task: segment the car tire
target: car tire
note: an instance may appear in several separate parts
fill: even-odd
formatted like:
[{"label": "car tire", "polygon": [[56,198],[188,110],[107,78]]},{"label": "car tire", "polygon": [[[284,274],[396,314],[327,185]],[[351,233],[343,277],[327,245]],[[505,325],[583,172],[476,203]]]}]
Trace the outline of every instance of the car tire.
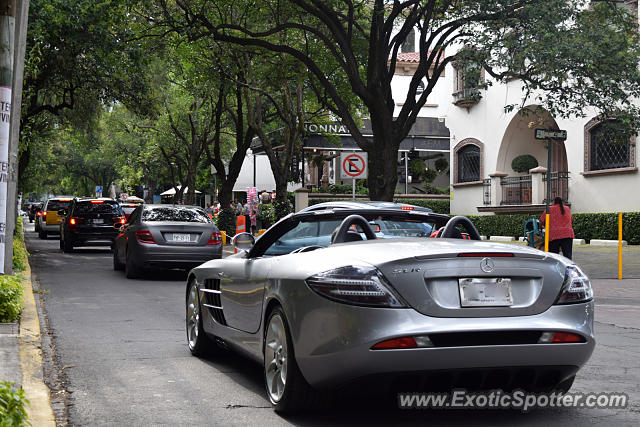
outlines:
[{"label": "car tire", "polygon": [[61,238],[59,241],[59,246],[60,250],[64,250],[63,241]]},{"label": "car tire", "polygon": [[131,257],[130,252],[127,248],[126,256],[125,269],[125,274],[126,278],[131,279],[135,279],[141,277],[141,269],[134,264],[132,256]]},{"label": "car tire", "polygon": [[123,271],[125,268],[124,264],[119,261],[117,255],[117,250],[114,246],[113,251],[113,269],[116,271]]},{"label": "car tire", "polygon": [[293,413],[303,410],[317,407],[320,402],[320,394],[310,386],[304,378],[296,362],[293,345],[286,317],[281,307],[277,306],[269,314],[264,334],[264,378],[267,395],[276,412],[283,413]]},{"label": "car tire", "polygon": [[201,306],[195,280],[191,279],[188,286],[185,302],[185,318],[187,342],[191,354],[198,357],[206,356],[210,356],[220,351],[220,349],[217,345],[205,332],[203,326]]},{"label": "car tire", "polygon": [[38,237],[41,239],[46,240],[47,238],[47,232],[41,229],[38,232]]},{"label": "car tire", "polygon": [[62,242],[62,246],[61,244],[64,253],[69,253],[73,252],[74,247],[72,242],[67,239],[62,239],[62,235],[60,241]]}]

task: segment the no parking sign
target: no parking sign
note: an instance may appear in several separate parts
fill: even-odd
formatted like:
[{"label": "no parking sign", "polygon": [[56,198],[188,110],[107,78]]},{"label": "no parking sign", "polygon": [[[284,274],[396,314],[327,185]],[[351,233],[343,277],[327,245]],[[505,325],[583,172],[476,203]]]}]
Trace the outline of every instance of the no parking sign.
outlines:
[{"label": "no parking sign", "polygon": [[363,152],[358,153],[342,153],[340,157],[341,171],[341,179],[363,179],[367,178],[367,153]]}]

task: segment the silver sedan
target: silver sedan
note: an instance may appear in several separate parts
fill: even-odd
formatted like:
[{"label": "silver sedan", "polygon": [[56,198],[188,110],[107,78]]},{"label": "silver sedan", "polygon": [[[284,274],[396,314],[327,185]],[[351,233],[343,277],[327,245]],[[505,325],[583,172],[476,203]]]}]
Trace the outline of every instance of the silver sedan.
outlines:
[{"label": "silver sedan", "polygon": [[[375,386],[404,391],[459,388],[546,391],[568,391],[579,369],[587,362],[594,348],[592,287],[582,270],[569,259],[527,247],[480,241],[479,233],[467,218],[363,204],[359,207],[330,206],[285,217],[256,241],[247,233],[233,237],[239,253],[224,259],[210,261],[190,271],[186,289],[186,326],[188,347],[194,355],[216,354],[218,343],[241,352],[262,363],[267,394],[276,411],[295,411],[310,405],[320,393],[351,383],[374,381]],[[428,238],[433,232],[442,228],[438,238]]]}]

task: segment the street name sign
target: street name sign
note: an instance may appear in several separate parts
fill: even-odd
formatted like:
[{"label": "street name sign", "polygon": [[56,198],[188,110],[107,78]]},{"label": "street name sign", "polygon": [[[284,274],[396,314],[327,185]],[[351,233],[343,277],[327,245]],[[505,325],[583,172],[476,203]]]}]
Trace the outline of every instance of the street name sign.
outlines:
[{"label": "street name sign", "polygon": [[542,140],[567,140],[567,130],[543,129],[535,129],[535,139]]}]

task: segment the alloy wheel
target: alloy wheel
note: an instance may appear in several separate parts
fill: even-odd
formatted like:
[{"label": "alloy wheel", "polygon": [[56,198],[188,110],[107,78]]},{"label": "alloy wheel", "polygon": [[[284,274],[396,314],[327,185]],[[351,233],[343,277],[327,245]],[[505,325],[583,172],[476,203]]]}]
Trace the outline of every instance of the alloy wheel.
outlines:
[{"label": "alloy wheel", "polygon": [[190,288],[187,301],[187,336],[189,348],[193,350],[196,346],[199,332],[199,322],[200,314],[197,291],[197,288],[194,283]]},{"label": "alloy wheel", "polygon": [[272,401],[277,403],[282,397],[285,391],[287,376],[288,361],[287,356],[287,336],[283,320],[280,314],[276,313],[270,319],[266,335],[265,350],[265,375],[268,392]]}]

